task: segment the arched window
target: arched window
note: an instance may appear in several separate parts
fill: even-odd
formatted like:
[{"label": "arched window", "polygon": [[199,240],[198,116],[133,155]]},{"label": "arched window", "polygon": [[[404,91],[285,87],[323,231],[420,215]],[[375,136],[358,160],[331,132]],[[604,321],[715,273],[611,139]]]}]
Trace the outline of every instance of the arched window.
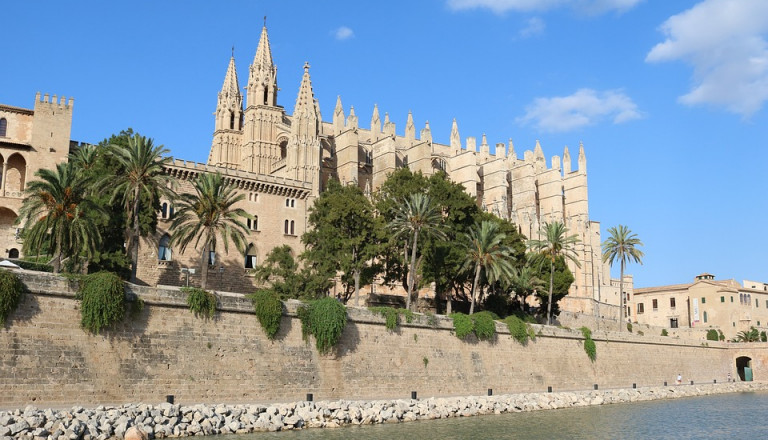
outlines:
[{"label": "arched window", "polygon": [[247,249],[245,257],[244,267],[247,269],[252,269],[256,267],[257,263],[257,259],[255,246],[252,244],[250,244]]},{"label": "arched window", "polygon": [[290,204],[292,208],[295,207],[295,199],[291,199],[291,203]]},{"label": "arched window", "polygon": [[294,223],[293,219],[290,223],[290,234],[293,235],[294,235]]},{"label": "arched window", "polygon": [[16,259],[19,258],[19,251],[17,248],[13,248],[9,250],[9,254],[8,258],[12,259]]},{"label": "arched window", "polygon": [[289,220],[286,219],[284,223],[284,233],[287,234],[289,233]]},{"label": "arched window", "polygon": [[285,201],[285,206],[288,207],[290,206],[290,199],[287,198]]},{"label": "arched window", "polygon": [[172,261],[172,252],[170,246],[170,235],[166,234],[162,236],[159,242],[158,253],[158,261]]},{"label": "arched window", "polygon": [[281,159],[285,159],[287,156],[287,140],[286,142],[285,140],[280,143],[280,151]]},{"label": "arched window", "polygon": [[7,120],[4,118],[0,118],[0,137],[6,137],[7,135]]}]

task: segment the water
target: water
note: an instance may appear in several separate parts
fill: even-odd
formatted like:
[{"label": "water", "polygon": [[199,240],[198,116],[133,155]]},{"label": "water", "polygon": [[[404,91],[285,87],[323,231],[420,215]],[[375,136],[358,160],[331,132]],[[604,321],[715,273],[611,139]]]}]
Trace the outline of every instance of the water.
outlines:
[{"label": "water", "polygon": [[600,440],[629,439],[768,439],[768,392],[730,394],[657,401],[495,415],[423,421],[384,425],[353,426],[335,429],[310,429],[272,433],[258,433],[247,435],[225,437],[234,440],[307,440],[346,439],[353,440],[396,439],[445,440],[484,439],[593,439]]}]

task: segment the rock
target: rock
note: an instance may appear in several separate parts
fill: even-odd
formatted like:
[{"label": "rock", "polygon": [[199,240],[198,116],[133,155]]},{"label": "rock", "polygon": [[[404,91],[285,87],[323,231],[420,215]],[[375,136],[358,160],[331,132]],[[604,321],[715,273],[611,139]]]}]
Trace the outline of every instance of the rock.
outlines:
[{"label": "rock", "polygon": [[133,426],[126,431],[124,436],[124,440],[149,440],[148,434],[142,429],[136,426]]}]

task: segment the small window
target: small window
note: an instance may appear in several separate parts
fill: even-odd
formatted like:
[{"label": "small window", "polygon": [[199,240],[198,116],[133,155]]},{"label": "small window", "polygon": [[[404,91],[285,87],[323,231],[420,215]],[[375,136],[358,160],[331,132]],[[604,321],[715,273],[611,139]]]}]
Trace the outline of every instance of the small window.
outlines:
[{"label": "small window", "polygon": [[707,323],[708,320],[708,316],[706,311],[704,311],[703,314],[703,322],[706,323]]},{"label": "small window", "polygon": [[295,235],[294,227],[294,223],[293,219],[290,223],[290,235]]},{"label": "small window", "polygon": [[244,264],[244,268],[249,269],[254,269],[257,265],[257,259],[255,247],[252,243],[248,248],[246,252]]},{"label": "small window", "polygon": [[644,312],[644,304],[642,303],[638,303],[637,306],[637,313],[639,314],[643,314]]},{"label": "small window", "polygon": [[19,258],[19,250],[16,248],[11,248],[8,253],[9,253],[8,259],[15,259]]},{"label": "small window", "polygon": [[216,257],[215,250],[210,250],[209,253],[208,263],[210,266],[214,266],[216,263]]},{"label": "small window", "polygon": [[[724,303],[725,301],[725,297],[723,296],[720,297],[721,303]],[[768,305],[768,300],[767,303]]]},{"label": "small window", "polygon": [[756,299],[755,303],[755,307],[758,308],[759,308],[759,299]]},{"label": "small window", "polygon": [[652,306],[653,310],[658,310],[658,301],[657,299],[653,299],[652,302]]},{"label": "small window", "polygon": [[675,308],[676,307],[675,298],[673,297],[671,298],[670,299],[670,306],[671,308]]},{"label": "small window", "polygon": [[285,206],[288,207],[290,206],[290,199],[286,199],[285,202]]},{"label": "small window", "polygon": [[161,206],[161,218],[165,219],[167,218],[168,210],[168,204],[164,202]]},{"label": "small window", "polygon": [[6,137],[7,135],[7,120],[4,118],[0,118],[0,137]]},{"label": "small window", "polygon": [[166,234],[159,240],[158,253],[158,261],[172,261],[172,254],[170,246],[170,238],[168,234]]},{"label": "small window", "polygon": [[289,220],[286,219],[284,222],[284,234],[286,234],[286,236],[289,232]]},{"label": "small window", "polygon": [[671,318],[670,321],[670,328],[678,328],[678,319],[676,318]]},{"label": "small window", "polygon": [[291,199],[291,203],[290,204],[292,208],[295,207],[295,199]]},{"label": "small window", "polygon": [[732,303],[734,302],[734,298],[731,294],[730,298],[730,302]]},{"label": "small window", "polygon": [[757,320],[757,326],[759,327],[761,325],[759,320],[758,322]]},{"label": "small window", "polygon": [[701,299],[701,304],[705,304],[706,303],[706,299],[707,298],[703,297]]}]

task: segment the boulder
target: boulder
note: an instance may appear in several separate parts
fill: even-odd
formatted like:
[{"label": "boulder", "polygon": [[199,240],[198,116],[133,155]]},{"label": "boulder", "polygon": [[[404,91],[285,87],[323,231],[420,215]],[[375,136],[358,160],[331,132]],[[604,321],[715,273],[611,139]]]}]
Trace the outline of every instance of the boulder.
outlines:
[{"label": "boulder", "polygon": [[126,431],[124,436],[124,440],[150,440],[146,432],[140,428],[136,426],[132,426]]}]

